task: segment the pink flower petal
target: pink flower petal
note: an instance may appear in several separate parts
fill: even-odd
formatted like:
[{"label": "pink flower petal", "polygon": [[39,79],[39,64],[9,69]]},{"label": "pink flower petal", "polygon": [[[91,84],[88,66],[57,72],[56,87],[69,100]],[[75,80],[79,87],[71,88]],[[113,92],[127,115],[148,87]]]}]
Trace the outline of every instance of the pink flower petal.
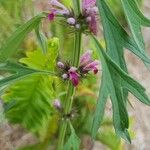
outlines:
[{"label": "pink flower petal", "polygon": [[88,72],[89,71],[93,71],[95,75],[98,71],[97,66],[99,65],[99,61],[98,60],[94,60],[96,61],[93,61],[85,66],[83,69],[83,71]]},{"label": "pink flower petal", "polygon": [[75,87],[79,84],[79,78],[77,74],[73,72],[71,72],[69,73],[70,79]]},{"label": "pink flower petal", "polygon": [[97,23],[96,16],[94,15],[91,16],[91,21],[89,23],[89,28],[91,32],[95,35],[97,35]]},{"label": "pink flower petal", "polygon": [[51,21],[53,21],[55,17],[55,14],[53,12],[48,15],[48,19]]},{"label": "pink flower petal", "polygon": [[80,66],[84,66],[87,65],[90,61],[91,63],[91,59],[92,51],[89,50],[87,51],[81,56],[80,61]]},{"label": "pink flower petal", "polygon": [[96,4],[96,0],[83,0],[83,9],[86,9],[90,7],[94,7]]},{"label": "pink flower petal", "polygon": [[56,0],[51,0],[50,3],[52,5],[56,7],[58,7],[65,10],[66,9],[67,9],[65,6],[58,1]]},{"label": "pink flower petal", "polygon": [[83,13],[86,18],[86,20],[88,24],[90,32],[92,32],[95,36],[97,33],[97,21],[96,17],[97,19],[98,8],[96,6],[96,0],[83,0],[82,6],[83,4],[82,9],[83,7]]},{"label": "pink flower petal", "polygon": [[62,15],[68,15],[69,14],[69,10],[57,10],[56,9],[55,14]]},{"label": "pink flower petal", "polygon": [[69,10],[62,4],[58,1],[56,0],[51,0],[50,3],[50,5],[52,5],[51,11],[53,11],[55,8],[55,10],[54,14],[67,15],[69,14]]},{"label": "pink flower petal", "polygon": [[76,87],[79,83],[79,75],[76,71],[76,68],[75,67],[71,67],[69,71],[69,78],[74,86]]}]

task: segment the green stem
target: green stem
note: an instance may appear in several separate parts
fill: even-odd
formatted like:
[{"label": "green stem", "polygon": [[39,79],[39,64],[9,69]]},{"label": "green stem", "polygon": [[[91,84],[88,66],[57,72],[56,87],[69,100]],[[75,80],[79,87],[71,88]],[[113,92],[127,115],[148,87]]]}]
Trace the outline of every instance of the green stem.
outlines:
[{"label": "green stem", "polygon": [[78,67],[79,63],[80,56],[81,42],[81,33],[79,32],[78,31],[75,35],[75,40],[74,44],[75,42],[74,49],[72,59],[72,65],[76,67]]},{"label": "green stem", "polygon": [[80,5],[80,0],[73,0],[74,9],[76,17],[77,16],[79,16],[81,11],[80,8],[81,10]]},{"label": "green stem", "polygon": [[[73,53],[72,58],[72,66],[78,67],[79,63],[80,56],[81,44],[81,37],[82,33],[80,32],[76,32],[75,34],[74,49],[72,55]],[[75,88],[71,82],[69,80],[68,86],[65,102],[64,109],[64,113],[66,114],[70,113],[70,112],[72,108],[74,92],[75,92]],[[64,120],[61,125],[59,134],[57,150],[62,150],[64,145],[64,141],[66,133],[68,122],[65,120]],[[72,1],[73,3],[76,16],[79,16],[80,14],[80,0],[74,0]]]},{"label": "green stem", "polygon": [[[79,63],[80,54],[81,44],[81,32],[76,32],[75,35],[74,49],[72,57],[72,61],[73,59],[72,64],[73,66],[78,67]],[[69,80],[68,86],[65,102],[64,109],[64,113],[66,114],[70,113],[70,112],[72,108],[73,98],[75,90],[75,88],[71,82]],[[64,145],[64,141],[66,133],[68,123],[65,119],[62,123],[61,128],[60,126],[60,131],[59,135],[58,144],[57,150],[62,150]]]}]

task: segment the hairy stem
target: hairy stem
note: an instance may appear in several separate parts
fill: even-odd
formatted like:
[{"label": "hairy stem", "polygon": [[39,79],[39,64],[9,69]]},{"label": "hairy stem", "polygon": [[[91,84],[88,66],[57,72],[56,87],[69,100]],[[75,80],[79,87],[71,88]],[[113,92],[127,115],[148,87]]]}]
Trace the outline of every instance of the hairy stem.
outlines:
[{"label": "hairy stem", "polygon": [[[79,63],[80,56],[81,44],[81,39],[82,33],[80,32],[75,32],[75,35],[74,39],[75,39],[74,43],[74,47],[72,55],[72,66],[78,67]],[[68,85],[67,93],[66,95],[64,109],[64,113],[66,114],[70,113],[71,109],[72,109],[73,99],[75,91],[75,88],[71,82],[69,80]],[[57,150],[62,150],[64,145],[65,135],[66,135],[67,127],[68,123],[67,120],[64,120],[61,125],[59,134]],[[79,16],[80,14],[80,0],[74,0],[72,1],[73,3],[76,16]]]},{"label": "hairy stem", "polygon": [[[76,32],[75,35],[74,49],[72,57],[72,65],[76,67],[78,67],[79,63],[80,54],[81,44],[81,32]],[[66,114],[70,113],[70,112],[72,108],[73,98],[75,90],[75,88],[71,82],[69,80],[68,86],[65,102],[64,109],[64,113]],[[61,128],[60,126],[60,131],[59,135],[58,144],[57,150],[62,150],[64,145],[64,141],[67,128],[67,125],[68,123],[65,119],[62,123]]]},{"label": "hairy stem", "polygon": [[80,8],[81,10],[80,5],[80,0],[73,0],[74,10],[76,15],[79,16],[79,15],[81,11]]}]

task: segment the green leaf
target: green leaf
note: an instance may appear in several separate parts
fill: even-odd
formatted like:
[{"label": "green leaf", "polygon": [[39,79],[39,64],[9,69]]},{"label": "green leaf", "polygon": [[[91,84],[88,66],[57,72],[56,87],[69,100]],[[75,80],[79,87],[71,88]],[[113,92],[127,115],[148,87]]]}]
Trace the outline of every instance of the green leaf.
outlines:
[{"label": "green leaf", "polygon": [[46,17],[47,15],[46,13],[42,13],[38,15],[29,20],[28,22],[20,26],[12,35],[0,49],[0,62],[6,61],[8,58],[14,54],[21,43],[29,32],[30,32],[38,26],[39,26],[40,23],[42,19]]},{"label": "green leaf", "polygon": [[[119,75],[113,69],[109,67],[108,70],[106,69],[103,70],[102,83],[100,91],[99,99],[97,107],[95,114],[92,132],[93,132],[94,137],[95,136],[100,125],[103,119],[104,111],[105,106],[108,95],[110,95],[113,107],[113,117],[115,129],[118,134],[125,139],[129,141],[130,141],[129,135],[127,131],[129,125],[128,120],[128,116],[126,108],[126,104],[128,93],[127,95],[128,91],[129,90],[131,93],[131,89],[129,87]],[[144,63],[150,63],[150,59],[147,56],[143,50],[142,52],[140,48],[138,45],[134,40],[134,38],[130,37],[127,33],[122,27],[114,16],[107,4],[104,0],[98,0],[97,3],[101,17],[103,25],[104,31],[104,36],[106,43],[107,55],[121,68],[126,72],[127,72],[126,63],[125,64],[124,53],[124,47],[129,49],[132,52],[142,59]],[[142,87],[136,83],[133,88],[137,88],[138,90],[138,86]],[[114,86],[110,86],[106,84],[107,82],[112,84]],[[106,65],[103,65],[103,68],[107,68],[107,62]],[[147,103],[145,98],[143,102]],[[117,84],[113,82],[115,82],[116,80]],[[110,74],[109,78],[108,74]],[[125,87],[127,87],[128,86],[128,89]],[[107,79],[110,78],[110,80]],[[142,97],[141,100],[142,102]]]},{"label": "green leaf", "polygon": [[[112,13],[106,3],[102,1],[101,3],[99,0],[98,4],[99,10],[101,15],[103,27],[104,29],[104,36],[106,44],[107,53],[111,58],[113,60],[126,72],[128,72],[127,69],[125,60],[124,56],[124,52],[123,45],[122,46],[121,41],[124,40],[120,38],[125,38],[126,40],[127,34],[120,25],[117,21]],[[123,89],[119,90],[118,89],[118,94],[120,93],[121,96],[122,92],[123,92],[123,97],[126,102],[127,100],[128,93],[126,89],[122,90]],[[118,78],[118,85],[121,82]],[[112,77],[115,78],[115,77],[116,76]],[[119,29],[119,33],[118,31]]]},{"label": "green leaf", "polygon": [[145,46],[141,30],[141,25],[150,27],[150,20],[148,19],[143,15],[138,7],[138,5],[136,1],[134,0],[121,0],[127,20],[130,27],[130,29],[132,33],[133,38],[140,51],[143,53],[145,52]]},{"label": "green leaf", "polygon": [[12,123],[18,123],[22,125],[24,127],[32,131],[33,132],[37,131],[43,124],[45,117],[48,119],[49,114],[50,115],[51,110],[52,94],[53,96],[52,89],[52,85],[51,87],[52,82],[48,77],[36,75],[37,76],[32,76],[17,83],[8,89],[8,90],[2,98],[3,98],[6,106],[11,104],[10,103],[14,100],[15,101],[12,107],[7,110],[5,116],[6,114],[7,119]]},{"label": "green leaf", "polygon": [[[48,75],[40,75],[36,74],[29,77],[16,83],[9,88],[2,97],[4,101],[6,106],[10,106],[10,105],[14,100],[13,106],[6,111],[6,116],[10,122],[14,123],[18,123],[22,125],[24,127],[32,131],[33,132],[37,132],[40,134],[43,126],[44,128],[49,121],[49,119],[52,109],[52,102],[56,95],[53,86],[53,82],[54,78]],[[20,62],[21,62],[32,68],[42,70],[54,71],[56,60],[58,53],[58,39],[54,38],[54,39],[49,40],[48,46],[49,45],[47,53],[45,54],[40,50],[36,50],[32,52],[27,52],[27,57],[21,59]]]},{"label": "green leaf", "polygon": [[[122,68],[126,71],[126,67],[123,54],[123,49],[124,47],[128,49],[140,58],[146,63],[150,63],[150,60],[146,54],[144,50],[145,49],[141,50],[141,46],[139,46],[139,42],[138,44],[134,39],[135,38],[130,37],[127,33],[122,27],[114,16],[110,9],[104,0],[97,0],[97,3],[102,20],[104,30],[104,34],[106,42],[107,52],[108,50],[108,55]],[[130,14],[132,14],[131,12]],[[141,38],[141,35],[140,36]]]},{"label": "green leaf", "polygon": [[39,44],[40,46],[43,51],[43,53],[46,53],[48,48],[47,41],[47,39],[43,33],[39,31],[39,26],[37,26],[37,28],[35,30]]},{"label": "green leaf", "polygon": [[72,125],[71,124],[70,122],[69,124],[71,132],[71,134],[69,138],[64,146],[63,150],[79,150],[80,143],[80,139],[78,138]]},{"label": "green leaf", "polygon": [[39,49],[33,52],[27,51],[26,55],[27,57],[20,59],[20,62],[26,64],[26,65],[31,67],[31,68],[48,70],[53,72],[56,64],[56,59],[58,55],[59,42],[58,38],[53,38],[48,40],[48,50],[46,54],[45,54]]},{"label": "green leaf", "polygon": [[[147,95],[146,96],[145,90],[138,82],[133,79],[118,66],[104,51],[100,44],[99,43],[96,38],[93,37],[94,42],[98,52],[101,58],[103,71],[102,79],[102,83],[100,92],[97,105],[96,106],[96,111],[95,111],[93,124],[92,131],[92,136],[95,137],[99,128],[99,126],[102,122],[106,101],[108,97],[109,96],[111,100],[113,109],[113,122],[116,133],[121,137],[130,142],[130,138],[127,128],[128,130],[129,123],[128,118],[128,114],[126,109],[126,105],[124,100],[123,93],[119,92],[126,88],[129,92],[130,92],[142,102],[148,105],[150,105],[150,100]],[[118,84],[118,80],[120,81]]]},{"label": "green leaf", "polygon": [[45,74],[54,75],[54,73],[50,71],[40,70],[34,69],[27,67],[24,66],[20,64],[15,63],[8,61],[4,63],[1,63],[0,66],[0,71],[6,71],[14,74],[7,76],[9,77],[5,77],[1,79],[0,80],[0,87],[2,87],[13,83],[28,76],[35,74]]}]

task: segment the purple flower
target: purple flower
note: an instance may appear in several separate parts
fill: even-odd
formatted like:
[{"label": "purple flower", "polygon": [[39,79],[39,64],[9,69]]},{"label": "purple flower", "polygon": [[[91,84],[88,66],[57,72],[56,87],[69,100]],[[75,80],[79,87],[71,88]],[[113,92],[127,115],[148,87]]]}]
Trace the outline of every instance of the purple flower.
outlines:
[{"label": "purple flower", "polygon": [[50,10],[51,13],[48,15],[48,17],[50,21],[53,20],[56,15],[68,15],[69,14],[69,10],[62,4],[57,0],[50,0],[51,9]]},{"label": "purple flower", "polygon": [[[82,14],[83,20],[80,19],[80,16],[76,16],[75,18],[73,10],[70,10],[66,7],[60,2],[57,0],[50,0],[51,9],[50,10],[50,15],[49,13],[48,18],[50,21],[54,20],[54,19],[56,15],[60,15],[64,17],[69,25],[74,26],[77,30],[82,29],[87,30],[91,32],[95,35],[97,34],[97,18],[98,8],[96,6],[96,0],[82,0]],[[87,24],[86,28],[82,27],[82,25],[84,25]]]},{"label": "purple flower", "polygon": [[98,71],[97,65],[98,66],[99,65],[99,61],[98,60],[94,60],[96,61],[93,61],[85,66],[83,69],[83,70],[87,72],[92,71],[93,71],[95,75]]},{"label": "purple flower", "polygon": [[71,25],[75,25],[76,21],[75,18],[71,17],[67,19],[67,23]]},{"label": "purple flower", "polygon": [[96,0],[83,0],[82,6],[83,12],[83,14],[86,18],[87,24],[88,22],[89,29],[92,33],[96,35],[97,33],[97,18],[98,8],[96,6]]},{"label": "purple flower", "polygon": [[64,63],[63,63],[59,61],[58,63],[57,61],[57,66],[62,69],[66,68],[65,67]]},{"label": "purple flower", "polygon": [[62,77],[64,80],[68,79],[68,74],[64,73],[62,76]]},{"label": "purple flower", "polygon": [[93,15],[93,18],[91,15],[91,21],[88,22],[89,24],[90,33],[91,31],[95,36],[97,33],[97,23],[95,15]]},{"label": "purple flower", "polygon": [[90,7],[94,7],[96,4],[96,0],[83,0],[83,9],[86,9]]},{"label": "purple flower", "polygon": [[85,52],[81,57],[80,60],[80,64],[79,68],[77,68],[73,66],[67,65],[69,66],[65,66],[65,64],[59,61],[58,63],[57,61],[57,65],[61,70],[62,71],[61,78],[64,80],[70,80],[75,87],[78,86],[80,79],[81,76],[82,78],[82,75],[85,75],[91,71],[95,74],[98,72],[98,68],[99,62],[98,60],[93,60],[92,57],[92,51],[88,50],[90,51]]},{"label": "purple flower", "polygon": [[96,60],[93,61],[91,57],[92,57],[92,52],[90,51],[85,52],[81,57],[80,60],[80,69],[81,73],[86,74],[90,71],[93,71],[95,75],[98,71],[98,68],[99,62],[100,61]]},{"label": "purple flower", "polygon": [[80,66],[84,66],[93,60],[91,60],[92,51],[89,50],[83,54],[80,59]]},{"label": "purple flower", "polygon": [[77,72],[77,68],[73,67],[71,67],[68,72],[69,76],[69,78],[72,82],[72,84],[76,87],[79,83],[79,77],[80,77],[78,73]]},{"label": "purple flower", "polygon": [[48,15],[48,19],[51,21],[53,21],[55,17],[55,14],[53,12]]}]

